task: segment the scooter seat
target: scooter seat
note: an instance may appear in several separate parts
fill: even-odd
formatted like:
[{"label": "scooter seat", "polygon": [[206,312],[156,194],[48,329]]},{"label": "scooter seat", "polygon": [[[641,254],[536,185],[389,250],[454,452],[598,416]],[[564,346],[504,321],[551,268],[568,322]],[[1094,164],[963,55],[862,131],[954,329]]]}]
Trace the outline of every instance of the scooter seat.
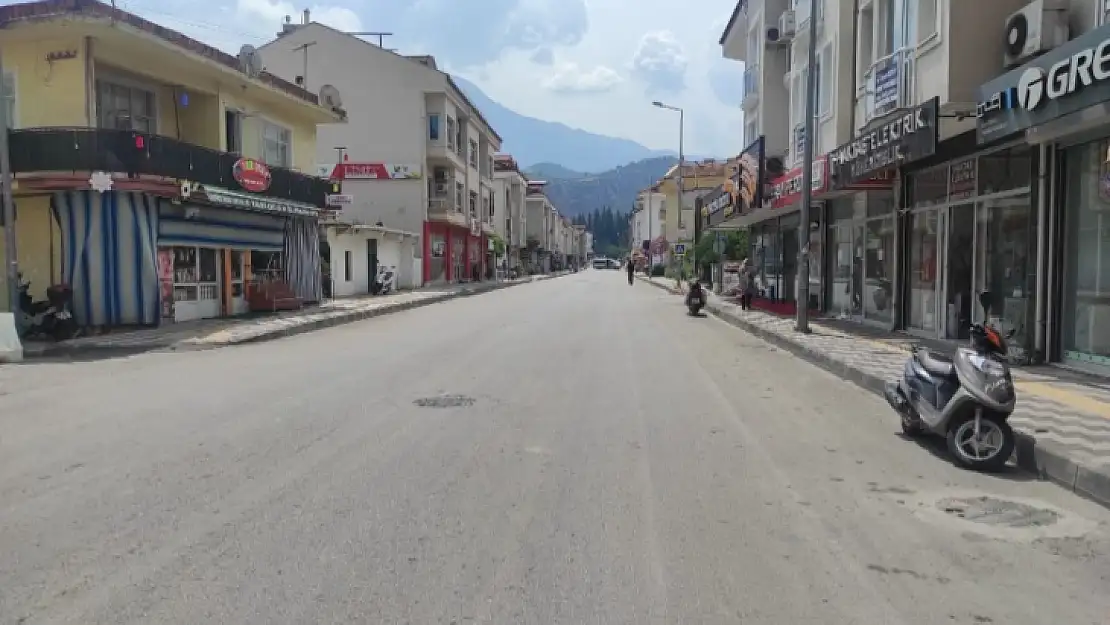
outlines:
[{"label": "scooter seat", "polygon": [[916,353],[917,358],[924,369],[935,376],[948,378],[955,377],[955,369],[953,361],[949,356],[935,352],[927,348],[919,348]]}]

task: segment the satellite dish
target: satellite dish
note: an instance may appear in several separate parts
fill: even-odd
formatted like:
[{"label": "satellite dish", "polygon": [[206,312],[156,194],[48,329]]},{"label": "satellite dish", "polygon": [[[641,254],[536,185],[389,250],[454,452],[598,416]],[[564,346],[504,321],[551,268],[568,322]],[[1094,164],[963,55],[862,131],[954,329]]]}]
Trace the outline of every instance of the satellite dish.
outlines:
[{"label": "satellite dish", "polygon": [[321,103],[325,106],[332,109],[337,109],[342,107],[342,99],[339,91],[333,84],[325,84],[320,88],[319,96]]},{"label": "satellite dish", "polygon": [[246,43],[241,48],[238,57],[241,71],[252,78],[257,78],[263,70],[263,66],[261,57],[255,47]]}]

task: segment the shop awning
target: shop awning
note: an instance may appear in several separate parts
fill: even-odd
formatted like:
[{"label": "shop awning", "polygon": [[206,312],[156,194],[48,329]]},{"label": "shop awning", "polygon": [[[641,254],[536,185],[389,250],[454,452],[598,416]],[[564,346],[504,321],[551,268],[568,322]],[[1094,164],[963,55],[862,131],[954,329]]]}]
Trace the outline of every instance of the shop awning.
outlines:
[{"label": "shop awning", "polygon": [[234,191],[212,186],[203,186],[191,192],[189,196],[189,200],[202,200],[214,204],[229,206],[243,210],[290,217],[302,217],[319,218],[320,209],[312,205],[269,197],[261,196],[245,192]]},{"label": "shop awning", "polygon": [[417,233],[386,227],[382,225],[360,224],[352,224],[335,221],[322,223],[325,228],[340,231],[376,232],[381,234],[398,236],[400,238],[416,238],[421,236]]}]

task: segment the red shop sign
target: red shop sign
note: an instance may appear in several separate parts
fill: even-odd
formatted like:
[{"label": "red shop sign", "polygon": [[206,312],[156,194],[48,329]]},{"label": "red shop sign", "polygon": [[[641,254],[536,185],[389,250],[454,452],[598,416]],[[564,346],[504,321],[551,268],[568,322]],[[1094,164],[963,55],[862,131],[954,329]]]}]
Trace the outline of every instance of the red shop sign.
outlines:
[{"label": "red shop sign", "polygon": [[[771,181],[772,192],[770,196],[770,205],[774,208],[781,208],[793,205],[801,199],[803,188],[802,184],[803,170],[800,166]],[[827,189],[827,156],[821,156],[813,161],[813,170],[812,191],[815,196],[824,193]]]},{"label": "red shop sign", "polygon": [[271,183],[271,173],[267,166],[260,161],[248,158],[239,158],[233,166],[233,177],[245,190],[253,192],[262,192],[268,189]]}]

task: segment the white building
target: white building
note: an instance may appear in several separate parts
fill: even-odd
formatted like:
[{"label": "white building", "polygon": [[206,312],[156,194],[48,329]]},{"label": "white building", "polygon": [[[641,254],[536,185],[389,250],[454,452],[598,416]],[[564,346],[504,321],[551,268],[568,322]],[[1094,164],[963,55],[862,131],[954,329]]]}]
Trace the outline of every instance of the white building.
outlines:
[{"label": "white building", "polygon": [[523,271],[522,260],[527,248],[525,199],[528,181],[521,171],[516,161],[509,155],[494,155],[494,182],[493,187],[494,209],[493,222],[496,233],[504,243],[505,248],[503,258],[498,261],[507,270]]},{"label": "white building", "polygon": [[438,70],[434,58],[404,56],[318,23],[287,26],[279,38],[259,49],[268,71],[324,94],[337,91],[349,116],[349,124],[320,126],[315,152],[322,171],[334,171],[341,178],[343,203],[328,234],[335,294],[344,295],[367,292],[373,263],[397,266],[399,286],[407,287],[429,282],[462,281],[485,277],[493,269],[487,236],[493,233],[491,218],[493,155],[500,147],[501,139],[446,73]]}]

